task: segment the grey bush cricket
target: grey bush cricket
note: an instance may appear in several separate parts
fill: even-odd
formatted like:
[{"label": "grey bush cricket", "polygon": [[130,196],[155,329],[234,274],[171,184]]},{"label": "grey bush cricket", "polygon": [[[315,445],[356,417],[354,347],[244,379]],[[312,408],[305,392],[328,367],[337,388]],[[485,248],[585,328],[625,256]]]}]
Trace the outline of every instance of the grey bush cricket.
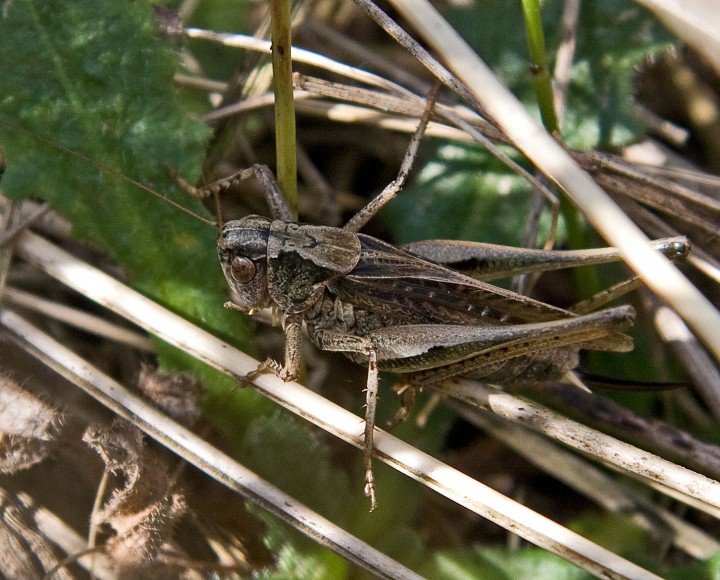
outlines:
[{"label": "grey bush cricket", "polygon": [[[379,369],[399,373],[408,386],[417,387],[459,377],[475,378],[492,383],[508,384],[559,379],[577,365],[579,349],[625,352],[632,349],[632,339],[621,332],[632,325],[635,313],[631,306],[609,308],[586,314],[558,308],[483,281],[523,271],[552,269],[618,260],[613,250],[592,250],[581,252],[546,252],[462,242],[438,241],[421,242],[400,248],[358,232],[401,189],[407,177],[431,109],[429,105],[409,148],[397,178],[342,228],[297,224],[269,169],[259,164],[200,189],[178,180],[192,195],[205,197],[253,175],[262,183],[273,218],[251,215],[222,225],[217,245],[220,262],[234,299],[225,305],[252,315],[267,306],[273,309],[286,335],[284,364],[269,359],[243,380],[251,380],[262,372],[273,372],[286,381],[297,379],[300,367],[300,339],[304,327],[311,341],[322,350],[342,352],[354,362],[367,365],[364,462],[366,494],[373,510],[377,505],[372,467],[373,440]],[[657,248],[671,256],[681,255],[688,249],[683,237],[658,241]],[[446,265],[472,262],[480,271],[474,278]],[[615,290],[603,298],[589,302],[593,307],[617,296]]]},{"label": "grey bush cricket", "polygon": [[[579,349],[625,352],[632,349],[632,339],[621,332],[633,324],[634,310],[629,305],[590,312],[634,286],[636,279],[565,310],[487,283],[486,281],[523,272],[540,271],[617,261],[620,255],[612,248],[564,252],[535,250],[466,242],[432,240],[415,243],[399,248],[358,231],[400,191],[407,178],[432,109],[432,98],[405,155],[398,177],[342,228],[297,224],[268,167],[259,164],[198,189],[175,177],[179,184],[193,196],[208,197],[253,174],[262,185],[273,219],[252,215],[222,224],[217,244],[219,259],[233,299],[225,305],[252,315],[267,306],[276,312],[286,335],[284,364],[268,359],[242,382],[269,370],[288,382],[298,377],[300,365],[300,343],[302,331],[322,350],[341,352],[355,362],[368,366],[364,440],[365,491],[374,510],[377,504],[371,463],[379,369],[402,374],[406,402],[396,417],[405,416],[415,388],[459,377],[479,379],[490,383],[509,384],[561,379],[577,365]],[[195,214],[132,179],[74,151],[3,121],[3,125],[16,129],[113,174],[191,214]],[[689,249],[684,237],[657,240],[656,248],[672,258],[683,256]],[[458,270],[462,267],[472,270],[472,277]]]}]

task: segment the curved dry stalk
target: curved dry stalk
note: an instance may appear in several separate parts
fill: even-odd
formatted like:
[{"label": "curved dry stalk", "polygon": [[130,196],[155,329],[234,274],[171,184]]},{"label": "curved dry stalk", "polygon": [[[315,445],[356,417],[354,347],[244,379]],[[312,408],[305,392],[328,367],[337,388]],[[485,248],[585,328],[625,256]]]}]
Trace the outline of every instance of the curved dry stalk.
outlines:
[{"label": "curved dry stalk", "polygon": [[145,352],[154,352],[154,347],[147,337],[139,333],[108,322],[104,319],[54,301],[50,301],[29,293],[9,287],[3,291],[3,299],[12,305],[36,312],[43,315],[80,329],[88,333],[122,343]]},{"label": "curved dry stalk", "polygon": [[658,535],[693,557],[704,560],[711,557],[720,550],[720,543],[700,529],[686,522],[673,513],[657,505],[636,490],[611,477],[599,468],[518,423],[512,423],[494,415],[450,400],[447,404],[472,424],[491,434],[528,461],[564,483],[576,491],[609,510],[630,517],[636,524],[654,534]]},{"label": "curved dry stalk", "polygon": [[[306,98],[297,103],[297,109],[305,115],[310,115],[338,122],[350,124],[365,124],[389,130],[405,133],[413,133],[417,126],[417,119],[385,113],[374,108]],[[465,132],[447,125],[431,121],[428,126],[425,134],[429,136],[460,141],[472,141],[471,137]],[[297,91],[298,94],[307,96],[311,94]]]},{"label": "curved dry stalk", "polygon": [[[293,46],[292,52],[293,61],[314,66],[345,77],[401,95],[414,96],[411,92],[399,85],[383,77],[355,67],[350,66],[314,52]],[[271,54],[271,42],[247,35],[223,33],[188,27],[185,32],[191,38],[198,38],[220,43],[226,46],[244,48],[267,54]]]},{"label": "curved dry stalk", "polygon": [[[274,105],[275,99],[273,93],[264,93],[259,95],[249,97],[240,101],[219,107],[202,116],[202,120],[210,125],[239,114]],[[310,94],[299,91],[294,91],[293,96],[296,106],[304,100],[313,97]]]},{"label": "curved dry stalk", "polygon": [[715,508],[720,508],[720,482],[714,480],[612,437],[572,420],[528,400],[491,388],[476,381],[460,380],[452,384],[448,383],[436,387],[439,391],[478,407],[488,410],[506,419],[524,424],[565,445],[589,455],[623,472],[661,484],[683,495],[699,500]]},{"label": "curved dry stalk", "polygon": [[[390,435],[378,430],[375,439],[375,449],[378,457],[395,468],[467,508],[593,573],[613,577],[656,578],[653,574],[574,533]],[[131,290],[105,274],[82,262],[37,236],[26,232],[19,241],[17,248],[20,255],[43,269],[52,276],[145,328],[151,332],[221,370],[236,376],[243,376],[257,368],[258,362]],[[264,374],[255,380],[257,390],[286,408],[318,425],[332,434],[358,447],[363,446],[363,422],[356,416],[294,382],[284,382],[274,375]],[[201,461],[204,468],[213,468],[212,475],[237,489],[238,467],[234,463],[218,468],[211,449],[207,449],[208,456],[203,453]],[[177,431],[171,422],[158,435],[179,454],[187,455],[186,450],[178,447],[178,442],[188,443],[188,433]],[[147,412],[134,398],[130,399],[123,393],[120,397],[127,405],[120,408],[117,401],[107,401],[124,416]],[[6,311],[1,314],[3,324],[16,326],[18,317]],[[143,430],[149,431],[163,415],[149,420],[145,414],[142,423]],[[237,476],[230,482],[225,478],[225,470]],[[193,446],[202,447],[206,443],[192,439]],[[166,440],[167,428],[177,435]],[[79,371],[85,372],[86,365],[82,362]],[[335,536],[325,541],[335,544]],[[103,399],[108,400],[107,394],[101,394]],[[280,506],[288,499],[283,496]]]}]

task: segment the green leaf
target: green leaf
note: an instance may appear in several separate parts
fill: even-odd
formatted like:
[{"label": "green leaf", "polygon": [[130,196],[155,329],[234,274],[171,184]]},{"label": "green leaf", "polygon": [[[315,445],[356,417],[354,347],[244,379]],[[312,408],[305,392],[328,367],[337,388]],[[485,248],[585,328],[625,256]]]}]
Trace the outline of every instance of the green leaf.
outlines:
[{"label": "green leaf", "polygon": [[266,536],[266,546],[276,555],[275,569],[256,576],[261,579],[274,580],[339,580],[350,577],[351,567],[347,560],[332,552],[303,542],[290,541],[292,534],[288,535],[287,527],[268,522],[269,532]]},{"label": "green leaf", "polygon": [[497,580],[583,580],[592,578],[592,576],[549,552],[534,548],[514,550],[495,548],[480,548],[475,550],[459,551],[440,551],[434,554],[432,560],[428,566],[420,570],[424,577],[442,579],[471,578],[479,578]]},{"label": "green leaf", "polygon": [[150,6],[144,3],[119,3],[107,1],[39,2],[20,0],[6,6],[6,17],[0,20],[0,39],[5,57],[0,65],[0,115],[42,138],[30,139],[16,129],[0,128],[8,164],[3,186],[10,197],[35,196],[45,199],[73,223],[73,235],[96,243],[124,268],[133,284],[146,294],[225,337],[242,337],[246,331],[241,317],[225,312],[221,307],[227,293],[214,251],[215,228],[202,223],[108,172],[49,143],[47,139],[159,191],[200,214],[208,215],[202,206],[178,190],[163,165],[169,163],[191,182],[198,176],[209,131],[203,124],[184,114],[172,85],[176,58],[159,38]]},{"label": "green leaf", "polygon": [[[287,413],[273,413],[262,422],[256,421],[248,428],[239,444],[244,464],[255,470],[262,470],[270,480],[287,492],[335,521],[347,519],[349,514],[346,502],[350,494],[350,483],[346,475],[331,467],[330,449],[318,435],[317,431],[312,431],[306,426],[294,421],[288,423]],[[358,478],[357,485],[353,485],[354,491],[358,491],[362,480]],[[274,449],[272,454],[267,453],[267,449]]]},{"label": "green leaf", "polygon": [[[632,142],[642,133],[642,127],[633,112],[632,76],[634,68],[642,59],[667,47],[672,39],[650,13],[629,0],[608,0],[603,2],[582,3],[578,25],[576,53],[571,71],[568,103],[562,127],[564,141],[572,148],[615,148]],[[448,20],[531,111],[538,110],[529,60],[520,7],[500,0],[488,0],[469,8],[458,8],[447,13]],[[560,25],[563,3],[559,0],[542,2],[542,13],[547,50],[552,68],[554,56],[562,41]]]},{"label": "green leaf", "polygon": [[629,518],[622,514],[610,513],[600,513],[593,511],[587,511],[571,523],[570,529],[596,543],[616,553],[625,555],[642,554],[643,547],[647,546],[648,536],[647,532],[637,525]]},{"label": "green leaf", "polygon": [[[384,209],[383,216],[391,225],[397,243],[405,243],[421,239],[456,239],[486,242],[517,246],[522,244],[523,227],[530,209],[530,188],[523,179],[512,173],[488,154],[473,147],[454,144],[439,145],[432,160],[422,170],[412,185],[407,188]],[[546,231],[549,224],[548,219],[543,222]]]}]

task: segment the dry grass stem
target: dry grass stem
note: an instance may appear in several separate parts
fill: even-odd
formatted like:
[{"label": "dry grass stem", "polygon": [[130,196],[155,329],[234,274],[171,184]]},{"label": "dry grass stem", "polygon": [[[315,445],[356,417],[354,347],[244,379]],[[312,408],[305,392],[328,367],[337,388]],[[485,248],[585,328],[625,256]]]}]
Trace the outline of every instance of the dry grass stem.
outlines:
[{"label": "dry grass stem", "polygon": [[108,322],[102,318],[68,306],[41,298],[32,294],[8,287],[2,295],[8,304],[35,312],[80,329],[88,333],[122,343],[145,352],[155,352],[151,341],[145,336],[130,330]]},{"label": "dry grass stem", "polygon": [[714,538],[667,510],[657,505],[633,488],[624,484],[584,459],[526,428],[523,424],[506,421],[492,414],[450,401],[450,406],[468,421],[493,435],[526,459],[573,489],[611,511],[628,515],[639,525],[652,533],[667,536],[667,540],[682,550],[698,559],[707,559],[720,550],[720,544]]},{"label": "dry grass stem", "polygon": [[472,405],[489,410],[506,419],[521,423],[565,445],[592,456],[623,471],[654,481],[716,508],[720,508],[720,483],[714,480],[595,430],[580,423],[573,421],[530,401],[486,386],[474,381],[463,380],[452,384],[438,385],[438,390]]}]

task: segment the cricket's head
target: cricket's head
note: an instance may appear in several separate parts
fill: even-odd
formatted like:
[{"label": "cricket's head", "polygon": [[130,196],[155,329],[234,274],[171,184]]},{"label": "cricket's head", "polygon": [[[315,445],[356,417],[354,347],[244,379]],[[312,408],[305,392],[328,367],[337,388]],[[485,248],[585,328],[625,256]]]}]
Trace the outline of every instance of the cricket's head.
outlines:
[{"label": "cricket's head", "polygon": [[225,277],[233,292],[233,302],[242,310],[251,314],[269,305],[270,299],[268,292],[267,267],[267,251],[271,220],[264,217],[252,215],[238,220],[229,221],[222,226],[217,244],[218,254]]}]

